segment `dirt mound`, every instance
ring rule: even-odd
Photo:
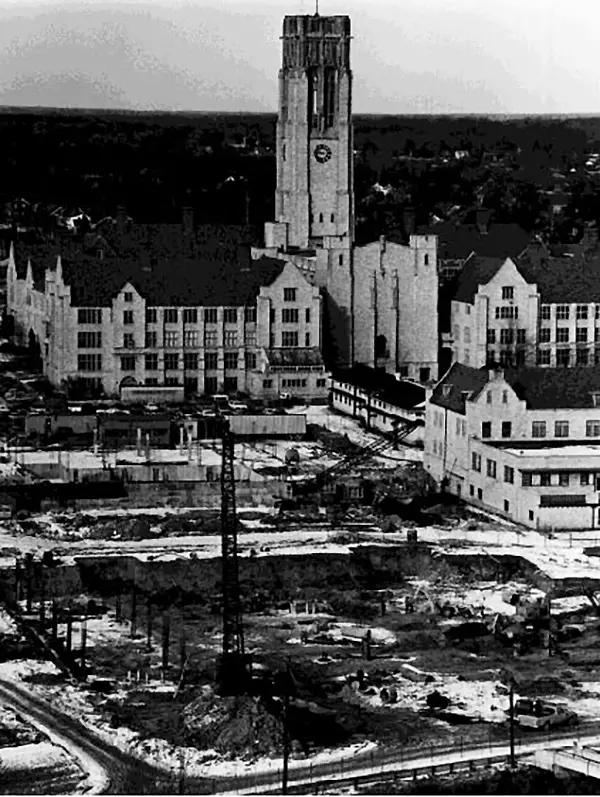
[[[264,699],[249,696],[227,697],[220,697],[207,690],[184,708],[181,716],[186,736],[186,741],[202,749],[214,749],[221,754],[236,758],[254,758],[258,756],[272,756],[281,754],[283,739],[283,726],[281,720],[272,712]]]

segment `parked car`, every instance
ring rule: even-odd
[[[229,401],[229,408],[236,412],[246,412],[248,409],[248,405],[242,402],[236,401]]]
[[[515,709],[515,718],[520,727],[538,730],[549,730],[553,727],[557,727],[575,724],[578,720],[577,714],[562,703],[553,703],[539,699],[527,700],[516,700]]]

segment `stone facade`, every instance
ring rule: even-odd
[[[294,265],[285,263],[275,281],[261,287],[255,303],[249,306],[205,307],[199,295],[196,303],[183,306],[160,306],[150,302],[129,282],[125,282],[108,304],[76,305],[72,302],[70,285],[65,282],[60,256],[54,269],[46,269],[43,284],[34,284],[30,265],[24,278],[19,278],[12,253],[7,270],[8,290],[8,313],[14,317],[17,341],[27,343],[32,333],[40,345],[44,371],[53,384],[60,385],[71,379],[85,379],[91,387],[101,388],[108,395],[117,395],[123,385],[184,385],[190,393],[244,392],[257,397],[276,397],[279,390],[308,399],[324,399],[327,394],[327,380],[320,353],[322,302],[319,290],[308,282]]]

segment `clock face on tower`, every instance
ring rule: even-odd
[[[314,157],[318,163],[325,163],[331,158],[332,154],[331,149],[327,145],[323,144],[318,144],[314,150]]]

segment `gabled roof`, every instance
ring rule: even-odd
[[[380,371],[365,365],[355,365],[355,367],[340,369],[333,374],[334,380],[346,383],[361,389],[376,398],[397,407],[404,409],[412,409],[423,403],[426,398],[426,389],[422,386],[415,383],[397,379],[394,375]]]
[[[536,284],[540,295],[541,301],[545,303],[581,303],[600,302],[600,255],[590,259],[582,257],[533,257],[531,255],[513,260],[519,272],[528,284]],[[485,285],[492,279],[507,258],[494,258],[472,257],[465,264],[458,278],[454,297],[456,301],[472,303],[480,285]]]
[[[501,267],[506,261],[506,257],[489,257],[473,256],[466,261],[458,277],[454,297],[455,301],[473,304],[474,300],[480,285],[485,285],[494,277]]]
[[[581,409],[594,407],[593,393],[600,395],[600,369],[593,367],[564,367],[560,368],[524,368],[517,371],[506,371],[504,376],[519,398],[525,401],[529,409],[537,410],[556,409]],[[600,418],[600,403],[597,411]]]
[[[430,400],[431,403],[460,414],[465,415],[466,398],[475,398],[489,381],[489,374],[487,369],[478,369],[459,363],[454,363],[449,370],[435,387]]]

